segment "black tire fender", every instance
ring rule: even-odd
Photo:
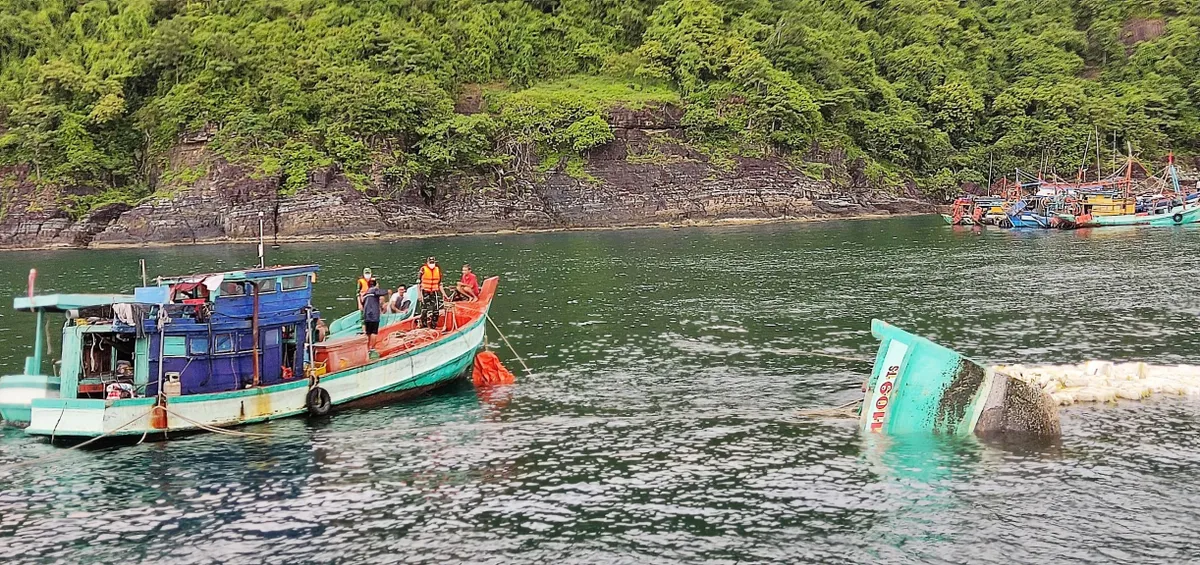
[[[1182,223],[1183,219],[1183,217],[1182,213],[1176,213],[1172,216],[1172,220],[1177,224],[1178,224]]]
[[[320,387],[314,387],[309,390],[306,399],[306,406],[310,415],[319,417],[328,415],[332,409],[332,402],[328,391]]]

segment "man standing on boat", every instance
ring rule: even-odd
[[[363,308],[363,297],[370,287],[370,283],[373,278],[371,269],[369,267],[363,269],[362,276],[357,279],[357,301],[360,312]]]
[[[368,338],[368,347],[371,352],[375,351],[376,344],[381,314],[381,298],[386,297],[389,293],[384,289],[379,288],[376,280],[372,278],[369,282],[367,292],[361,296],[363,325]]]
[[[445,292],[442,283],[442,272],[434,256],[429,256],[426,264],[421,267],[419,289],[422,309],[421,320],[424,327],[435,328],[439,318],[442,301],[445,297]]]

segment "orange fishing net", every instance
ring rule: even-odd
[[[511,384],[515,382],[515,378],[513,374],[504,367],[497,356],[493,353],[489,351],[482,351],[476,357],[474,363],[474,368],[472,376],[474,384],[478,386],[506,384]]]

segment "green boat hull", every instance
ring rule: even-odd
[[[1076,227],[1146,226],[1163,227],[1199,223],[1200,219],[1200,203],[1185,208],[1181,208],[1171,213],[1153,215],[1143,214],[1135,214],[1108,216],[1096,216],[1085,219],[1069,214],[1060,214],[1058,217],[1069,225]]]
[[[931,432],[953,435],[988,435],[1018,433],[1041,436],[1058,436],[1059,428],[1056,405],[1043,391],[994,371],[952,350],[878,320],[873,320],[872,333],[881,343],[867,387],[863,408],[860,415],[860,429],[867,434],[900,435]]]

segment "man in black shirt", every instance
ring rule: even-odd
[[[368,346],[370,351],[374,352],[376,343],[379,326],[381,310],[381,297],[386,297],[389,293],[384,289],[379,288],[376,280],[372,278],[369,282],[369,287],[362,297],[362,313],[364,329],[368,337]]]

